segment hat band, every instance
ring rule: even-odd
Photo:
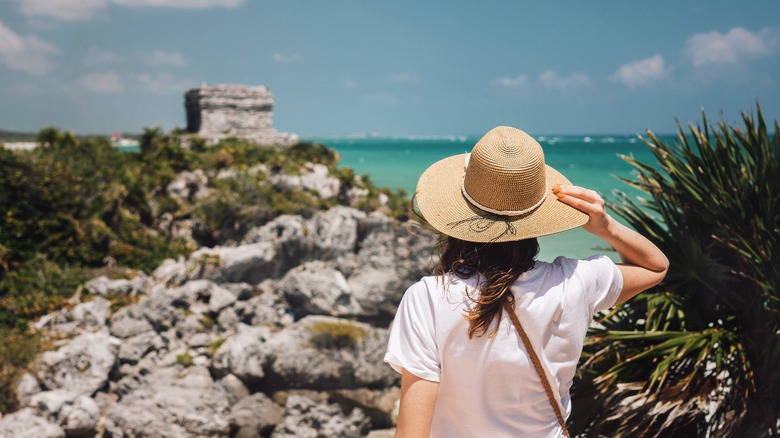
[[[465,187],[465,174],[462,183],[461,190],[463,195],[471,205],[479,209],[494,214],[504,216],[517,216],[529,213],[536,209],[544,202],[547,197],[548,191],[548,187],[546,183],[543,195],[540,200],[530,207],[522,210],[497,210],[483,205],[472,198],[468,193]]]

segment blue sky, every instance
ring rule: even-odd
[[[701,107],[714,119],[737,120],[741,111],[751,111],[759,100],[767,118],[777,119],[780,109],[780,1],[546,1],[518,1],[236,0],[0,0],[0,129],[32,132],[49,125],[82,133],[139,132],[146,126],[160,126],[166,130],[186,125],[182,93],[202,83],[237,83],[269,86],[275,96],[274,123],[278,130],[309,136],[374,132],[385,135],[480,134],[497,125],[508,124],[535,134],[589,134],[640,133],[649,128],[662,134],[674,131],[676,122],[698,121]]]

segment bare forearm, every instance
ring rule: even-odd
[[[616,250],[625,264],[629,264],[641,267],[654,272],[665,272],[669,265],[668,258],[650,241],[645,237],[608,216],[608,225],[603,230],[596,235],[604,240]]]

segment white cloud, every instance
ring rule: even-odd
[[[567,91],[582,88],[588,88],[592,87],[592,83],[588,75],[580,72],[574,72],[567,76],[562,76],[553,70],[547,70],[539,75],[538,79],[544,87],[561,91]]]
[[[106,8],[110,4],[133,7],[147,7],[193,9],[202,9],[216,7],[232,8],[242,5],[246,0],[16,0],[19,5],[20,12],[25,15],[52,18],[62,20],[83,20],[91,18],[98,12]]]
[[[81,20],[91,18],[96,12],[105,8],[108,0],[16,0],[19,4],[21,13],[28,16],[40,16],[64,20]]]
[[[154,75],[144,73],[136,76],[135,79],[143,90],[151,93],[158,94],[179,93],[183,94],[186,90],[195,84],[194,81],[185,79],[180,79],[169,73],[162,73]]]
[[[291,63],[296,62],[300,60],[300,56],[296,54],[288,54],[274,53],[272,56],[273,61],[279,63]]]
[[[25,36],[18,35],[0,21],[0,62],[10,69],[26,72],[35,75],[43,75],[50,69],[51,65],[49,57],[58,53],[57,49],[52,45],[33,35]]]
[[[202,9],[216,7],[220,7],[233,8],[241,5],[246,1],[242,0],[110,0],[111,3],[128,6],[145,7],[179,8],[186,9]]]
[[[777,29],[765,29],[755,34],[746,29],[739,27],[735,27],[725,34],[721,34],[715,31],[707,33],[696,34],[689,38],[685,46],[684,53],[695,67],[699,67],[709,64],[733,64],[749,58],[764,56],[771,53],[776,42],[779,33]]]
[[[117,73],[113,72],[94,72],[80,76],[77,81],[77,85],[83,90],[95,93],[104,94],[114,94],[124,92],[124,86],[121,79]]]
[[[523,89],[527,88],[529,84],[529,78],[525,75],[519,75],[515,77],[504,77],[498,78],[493,81],[494,84],[501,87],[513,89]]]
[[[151,51],[143,51],[139,52],[138,57],[143,63],[154,66],[163,66],[182,67],[188,64],[187,58],[179,52],[166,52],[160,49],[156,49]]]
[[[121,56],[113,52],[109,51],[93,46],[88,49],[84,57],[83,62],[85,65],[96,66],[103,66],[109,64],[115,64],[123,60]]]
[[[420,75],[414,72],[402,72],[398,73],[389,75],[387,79],[391,82],[400,83],[414,83],[420,81]]]
[[[620,67],[610,78],[611,80],[623,83],[630,86],[634,86],[643,85],[663,79],[667,78],[671,73],[671,67],[666,66],[663,58],[659,53],[649,58],[630,62]]]

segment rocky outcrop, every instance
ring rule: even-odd
[[[196,133],[203,137],[210,143],[215,143],[222,139],[233,137],[245,139],[264,145],[276,145],[285,146],[298,142],[297,134],[281,133],[274,130],[272,123],[273,96],[266,86],[249,86],[233,84],[223,84],[221,85],[206,85],[189,90],[185,94],[185,105],[187,116],[187,128],[189,132]]]
[[[128,436],[355,437],[392,426],[398,393],[399,375],[383,362],[391,318],[406,287],[428,273],[434,238],[421,230],[401,228],[381,213],[366,213],[347,207],[336,207],[309,217],[283,216],[250,231],[239,245],[199,249],[186,258],[165,261],[151,276],[136,275],[132,280],[93,279],[83,287],[83,302],[42,318],[36,326],[63,339],[58,349],[41,354],[32,373],[24,375],[15,391],[22,410],[0,417],[0,436],[39,436],[66,437],[89,436],[120,437]],[[135,295],[137,301],[113,312],[110,299]]]

